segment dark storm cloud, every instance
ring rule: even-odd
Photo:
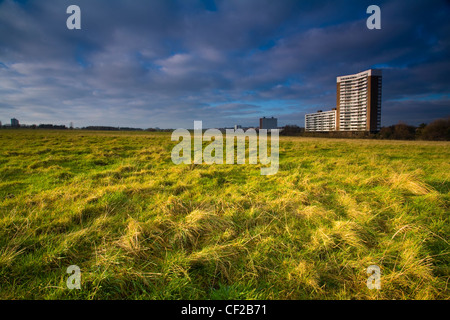
[[[449,114],[449,87],[450,28],[447,19],[450,12],[449,5],[444,1],[379,2],[382,12],[382,30],[367,30],[366,25],[368,1],[273,1],[269,0],[177,1],[122,1],[116,0],[42,1],[18,1],[6,0],[0,2],[0,117],[4,122],[15,116],[25,123],[68,123],[72,121],[77,125],[113,125],[143,127],[192,127],[193,120],[203,120],[206,127],[219,127],[237,124],[257,126],[259,116],[277,116],[280,124],[303,124],[305,112],[330,109],[336,104],[336,76],[358,72],[373,67],[383,68],[383,103],[382,124],[388,125],[402,120],[414,124],[431,121]],[[82,30],[67,30],[65,9],[76,2],[82,9]]]
[[[393,123],[404,122],[406,118],[408,123],[429,123],[432,121],[445,115],[449,115],[449,106],[450,96],[448,95],[442,99],[430,100],[422,100],[418,99],[412,100],[390,101],[386,102],[383,111],[387,117],[391,118]]]

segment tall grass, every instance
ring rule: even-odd
[[[0,130],[0,299],[331,299],[449,299],[449,234],[450,146],[448,142],[345,140],[282,137],[280,141],[280,170],[275,176],[260,176],[260,165],[173,165],[170,152],[175,143],[170,141],[170,134],[109,132]],[[66,267],[76,264],[82,269],[82,290],[68,290]],[[368,266],[374,264],[381,268],[381,290],[369,290],[366,285]]]

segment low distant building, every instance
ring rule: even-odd
[[[325,111],[319,110],[315,113],[307,114],[305,116],[305,131],[314,131],[318,132],[325,131],[332,131],[336,130],[336,108],[329,111]]]
[[[277,122],[277,118],[272,117],[270,118],[262,117],[264,118],[260,118],[260,129],[277,129],[278,127]]]
[[[11,121],[11,127],[18,127],[20,126],[19,122],[16,118],[12,118]]]
[[[242,126],[240,125],[235,125],[234,127],[235,131],[238,129],[242,129]]]

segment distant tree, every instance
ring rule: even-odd
[[[400,121],[400,123],[394,126],[393,135],[392,134],[392,139],[403,140],[414,140],[415,138],[416,128],[413,126],[408,125],[405,123],[401,123]]]
[[[390,127],[382,127],[380,131],[378,132],[377,136],[382,139],[390,139],[393,133],[393,126],[388,126]]]
[[[382,139],[408,140],[414,140],[416,135],[416,128],[413,126],[408,125],[405,123],[401,122],[397,124],[387,127],[383,127],[379,132],[376,137]]]
[[[428,125],[422,130],[421,139],[428,140],[433,140],[450,141],[450,115],[449,117],[441,119],[436,120],[431,123]]]
[[[416,129],[416,139],[421,139],[421,137],[423,133],[424,128],[427,126],[425,123],[421,123]]]
[[[286,125],[281,132],[280,135],[290,136],[291,135],[299,135],[303,133],[304,132],[304,128],[301,128],[296,125]]]

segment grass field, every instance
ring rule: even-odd
[[[280,169],[276,175],[262,177],[259,165],[173,165],[170,154],[173,145],[169,133],[18,130],[0,130],[0,299],[449,299],[449,230],[450,142],[414,142],[280,137]],[[66,268],[78,264],[82,273],[82,290],[68,290]],[[369,290],[366,285],[368,265],[378,265],[381,269],[381,290]]]

